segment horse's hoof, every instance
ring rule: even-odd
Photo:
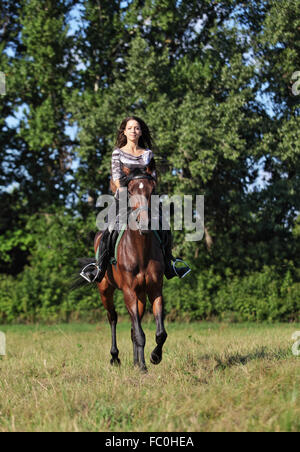
[[[121,362],[119,358],[113,358],[110,360],[110,364],[116,366],[120,366],[121,364]]]
[[[150,358],[150,362],[155,365],[159,364],[160,363],[162,359],[162,355],[160,356],[153,352],[152,351]]]
[[[148,372],[148,370],[146,366],[140,366],[140,370],[142,374],[147,374]]]

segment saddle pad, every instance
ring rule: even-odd
[[[116,230],[112,231],[113,232],[109,235],[108,242],[106,248],[108,250],[109,254],[109,260],[110,264],[116,265],[117,263],[117,256],[118,246],[126,228],[126,224],[125,223],[120,231]],[[160,244],[161,247],[162,245],[162,241],[158,232],[159,231],[153,230],[154,234],[158,240]],[[96,259],[98,262],[99,258],[99,253],[100,241],[96,252]]]

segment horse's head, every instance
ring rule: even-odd
[[[141,234],[146,234],[150,232],[150,226],[149,228],[150,220],[151,196],[154,192],[156,185],[156,179],[152,175],[147,169],[139,169],[131,172],[128,176],[127,186],[129,198],[129,205],[132,209],[138,222],[138,229]]]

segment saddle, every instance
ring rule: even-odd
[[[111,233],[106,236],[104,236],[104,240],[106,240],[105,247],[108,253],[108,260],[110,264],[116,265],[117,261],[117,252],[119,243],[121,239],[126,228],[127,227],[122,227],[122,229],[120,230],[115,230],[111,231]],[[165,234],[163,234],[164,231],[153,231],[161,246],[164,255],[163,237],[161,237]],[[99,254],[100,244],[102,240],[102,236],[96,252],[96,259],[98,262],[99,256]]]

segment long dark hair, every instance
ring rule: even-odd
[[[134,116],[129,116],[123,120],[119,128],[117,135],[116,143],[116,147],[120,148],[126,145],[127,141],[127,137],[124,135],[124,131],[128,122],[128,121],[133,120],[137,121],[139,124],[141,128],[142,134],[139,139],[138,144],[141,147],[145,149],[147,148],[152,149],[153,141],[150,131],[147,125],[141,118]]]

